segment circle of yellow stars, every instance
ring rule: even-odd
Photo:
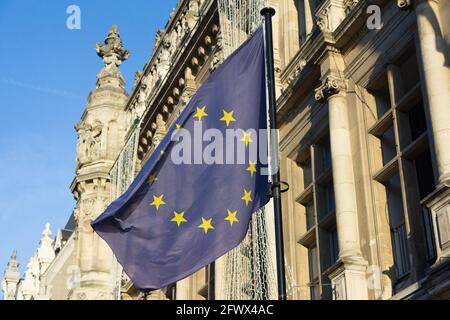
[[[206,235],[212,230],[216,230],[213,224],[213,218],[209,218],[201,217],[201,224],[197,227],[203,230]],[[170,221],[176,224],[178,228],[182,227],[183,223],[187,223],[188,221],[185,216],[187,213],[174,211],[173,213],[173,217]],[[223,110],[223,117],[218,120],[224,121],[228,128],[232,123],[237,121],[234,117],[234,110],[229,111]],[[230,224],[230,227],[233,227],[233,224],[241,222],[237,219],[238,211],[232,211],[228,209],[224,220]],[[254,142],[252,138],[252,133],[249,129],[248,131],[242,130],[242,137],[240,141],[244,143],[247,149],[251,143]],[[156,207],[157,212],[161,206],[166,205],[164,198],[164,194],[158,196],[153,195],[153,201],[149,205]],[[206,111],[206,106],[197,107],[194,116],[198,121],[202,121],[203,118],[208,117],[208,113]],[[252,201],[253,203],[252,191],[248,191],[244,188],[241,200],[245,202],[247,208]],[[245,170],[253,177],[256,172],[257,174],[257,163],[250,161],[248,168]],[[156,173],[149,176],[147,180],[147,186],[152,187],[154,183],[158,181],[157,175]],[[181,129],[182,125],[176,123],[176,129]],[[164,155],[164,151],[162,150],[160,155]]]

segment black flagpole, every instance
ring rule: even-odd
[[[271,194],[273,198],[274,205],[275,225],[276,254],[277,270],[278,296],[279,300],[286,300],[285,264],[284,259],[284,250],[282,222],[281,184],[280,180],[278,150],[278,138],[276,134],[277,127],[276,108],[274,66],[273,46],[272,23],[272,16],[275,15],[275,10],[268,6],[260,11],[265,20],[265,40],[266,64],[269,111],[271,135],[271,149],[272,177]]]

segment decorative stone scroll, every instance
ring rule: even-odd
[[[315,90],[315,99],[320,102],[326,102],[327,99],[332,96],[339,93],[340,91],[345,89],[345,83],[339,78],[335,76],[330,75],[325,78],[322,85]]]

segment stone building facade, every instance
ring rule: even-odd
[[[274,29],[281,168],[282,179],[290,184],[290,190],[283,195],[283,217],[288,299],[450,299],[450,0],[267,0],[275,8]],[[52,241],[50,227],[46,226],[40,246],[21,279],[15,252],[12,256],[3,277],[2,286],[6,299],[213,299],[245,297],[226,295],[223,282],[224,264],[220,261],[165,289],[144,294],[137,290],[123,272],[109,249],[90,227],[90,222],[124,191],[199,86],[225,57],[232,40],[229,34],[230,24],[242,39],[250,31],[233,22],[233,14],[222,9],[229,5],[241,13],[264,1],[244,0],[180,0],[163,31],[158,32],[151,57],[142,71],[136,73],[132,93],[127,94],[119,67],[130,55],[122,44],[117,28],[113,26],[104,43],[97,45],[97,52],[104,62],[104,67],[97,76],[97,87],[90,93],[85,111],[76,127],[78,135],[77,156],[77,174],[71,187],[78,204],[67,225]],[[267,234],[271,235],[271,225],[268,217]]]

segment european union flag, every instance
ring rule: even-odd
[[[251,150],[257,150],[260,155],[267,155],[267,143],[258,143],[258,131],[267,130],[265,66],[263,31],[260,27],[254,34],[223,63],[204,83],[193,97],[168,133],[155,150],[125,194],[115,201],[92,224],[93,228],[109,245],[127,274],[139,289],[148,290],[165,287],[192,274],[237,246],[245,236],[253,213],[268,202],[268,176],[262,173],[263,163]],[[200,129],[202,133],[199,139],[197,134]]]

